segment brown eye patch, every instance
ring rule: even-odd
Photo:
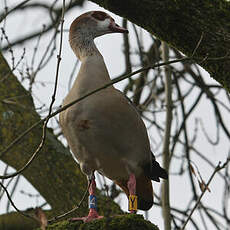
[[[92,17],[93,17],[98,20],[103,21],[107,18],[109,18],[111,17],[104,12],[100,11],[94,11],[92,15]]]

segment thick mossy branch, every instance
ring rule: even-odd
[[[44,147],[29,167],[22,173],[27,179],[39,192],[52,207],[53,215],[61,214],[71,209],[78,204],[87,188],[87,183],[86,178],[81,172],[78,166],[74,161],[70,153],[57,139],[50,128],[47,132],[47,136]],[[0,144],[0,153],[17,137],[33,124],[40,120],[40,118],[35,109],[31,95],[25,90],[17,79],[12,73],[6,61],[0,53]],[[0,159],[17,170],[24,166],[41,141],[42,131],[42,125],[39,125],[26,135],[20,142],[16,144],[6,153],[0,155]],[[114,214],[121,213],[119,206],[110,200],[110,206],[104,205],[107,198],[99,194],[99,208],[102,215],[110,211]],[[87,196],[81,207],[77,211],[77,215],[87,215]]]
[[[223,0],[192,0],[194,1],[186,0],[125,0],[90,0],[109,10],[119,15],[128,19],[132,22],[140,26],[148,31],[181,51],[188,56],[191,56],[202,35],[203,38],[200,45],[197,50],[194,57],[204,61],[197,62],[208,71],[212,77],[230,91],[230,61],[222,60],[209,61],[205,58],[214,58],[230,56],[230,2]]]
[[[0,215],[0,229],[3,230],[31,230],[39,227],[39,223],[33,220],[34,219],[30,219],[27,217],[25,217],[20,214],[16,212],[13,212],[11,213]],[[28,214],[32,212],[25,212]]]
[[[52,225],[48,225],[47,230],[159,230],[159,228],[150,222],[145,220],[144,219],[141,215],[129,214],[126,215],[118,216],[96,220],[89,223],[82,223],[82,221],[76,222],[63,221]]]

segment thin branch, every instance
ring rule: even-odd
[[[178,95],[178,97],[181,101],[181,110],[183,118],[182,117],[183,121],[181,127],[179,130],[179,131],[183,131],[185,143],[184,142],[185,152],[186,158],[188,162],[188,169],[189,169],[190,157],[190,150],[188,136],[187,128],[187,124],[186,117],[188,118],[189,112],[186,113],[185,104],[184,100],[182,96],[181,90],[178,82],[176,78],[175,79],[176,87]],[[190,182],[191,183],[194,199],[198,198],[197,197],[196,188],[194,183],[191,171],[189,170],[188,170]],[[197,103],[196,101],[191,107],[190,111],[192,111],[199,100],[200,99],[198,95],[197,99]],[[175,135],[174,139],[174,143],[178,142],[177,141],[177,139],[175,139],[175,137],[178,138],[178,133]],[[173,153],[175,145],[176,144],[173,144],[171,152]],[[200,98],[202,94],[200,92]]]
[[[11,42],[10,42],[8,37],[4,28],[2,26],[1,30],[4,37],[7,43],[9,50],[9,51],[11,55],[12,65],[12,69],[16,68],[15,67],[15,61],[14,52],[13,51]]]
[[[112,80],[108,83],[94,90],[75,100],[66,105],[54,112],[48,115],[44,118],[37,122],[29,128],[18,137],[12,142],[1,152],[0,153],[0,157],[8,151],[17,143],[27,134],[36,127],[40,124],[44,122],[48,119],[48,120],[63,111],[75,104],[92,95],[97,92],[102,90],[112,85],[137,74],[143,71],[156,68],[162,66],[176,63],[181,62],[186,62],[194,60],[192,59],[194,58],[184,57],[183,58],[157,64],[142,68],[129,74],[123,75]],[[38,148],[32,156],[25,166],[18,171],[14,173],[8,175],[2,176],[4,175],[0,175],[0,179],[5,179],[16,176],[17,175],[23,171],[24,171],[33,160],[36,156],[36,152],[40,150],[43,145],[42,143],[41,143]],[[223,61],[228,60],[230,59],[229,57],[220,57],[219,60]],[[211,61],[214,58],[210,58]]]
[[[192,56],[193,58],[200,45],[203,39],[204,33],[203,31],[201,35],[201,36],[192,54]]]
[[[10,197],[12,198],[14,194],[18,184],[19,183],[20,175],[17,176],[12,189],[11,192]],[[9,211],[10,206],[10,202],[8,199],[6,210],[7,214]]]
[[[0,182],[0,185],[4,190],[5,191],[9,201],[10,201],[11,204],[17,212],[24,216],[32,219],[37,221],[37,219],[36,218],[21,211],[17,208],[11,198],[9,193],[3,184]]]
[[[172,110],[173,106],[172,101],[172,89],[171,91],[172,84],[170,67],[168,65],[164,66],[165,76],[165,91],[166,117],[166,121],[164,137],[163,148],[163,166],[166,171],[169,172],[170,158],[170,152],[169,148],[170,142],[170,137],[172,121]],[[171,220],[170,207],[169,186],[169,177],[168,180],[164,180],[163,184],[162,185],[162,207],[164,219],[164,229],[167,230],[171,230]],[[162,43],[163,47],[163,61],[166,62],[169,60],[169,49],[168,45],[164,42]]]
[[[58,62],[57,60],[57,65],[55,81],[55,85],[52,97],[52,100],[49,108],[49,112],[48,116],[44,119],[45,122],[43,126],[43,131],[42,138],[41,142],[38,147],[32,155],[32,156],[29,160],[21,169],[16,172],[4,176],[0,176],[0,179],[5,179],[13,177],[17,175],[23,171],[30,165],[42,148],[45,142],[46,136],[46,129],[48,122],[51,117],[52,109],[53,104],[54,104],[57,88],[57,83],[59,74],[59,70],[61,59],[61,57],[63,34],[64,14],[65,12],[65,0],[63,0],[63,4],[61,20],[60,22],[61,26],[61,33],[60,42],[59,53],[57,56]],[[37,124],[41,123],[39,122],[35,123]]]
[[[132,68],[130,56],[130,48],[129,35],[126,33],[124,33],[123,36],[123,45],[124,49],[123,51],[125,58],[125,72],[126,74],[132,72]],[[127,19],[123,19],[122,23],[122,27],[126,29],[127,29]]]
[[[87,194],[92,181],[93,180],[89,180],[88,186],[84,193],[84,194],[81,200],[80,201],[74,208],[67,212],[58,216],[54,217],[49,220],[48,221],[49,225],[50,224],[56,221],[69,215],[74,212],[81,207],[82,204]]]
[[[188,217],[181,229],[182,230],[184,230],[187,224],[191,218],[192,215],[200,203],[201,200],[208,188],[216,173],[226,167],[229,162],[230,162],[230,158],[229,158],[221,165],[220,161],[219,163],[216,167],[209,179],[204,189],[201,194],[197,200],[196,204],[195,205],[191,211],[191,212]]]
[[[7,16],[8,15],[14,11],[20,8],[28,2],[31,0],[24,0],[24,1],[20,3],[13,8],[9,10],[4,13],[1,14],[0,19],[0,24]]]
[[[33,33],[32,33],[29,35],[22,38],[18,38],[18,39],[12,42],[11,43],[11,47],[16,46],[14,45],[19,45],[25,42],[26,41],[30,40],[34,38],[35,38],[41,34],[41,29],[38,29],[38,30]],[[46,27],[46,28],[42,30],[43,34],[44,35],[54,28],[55,28],[59,20],[60,16],[58,15],[57,15],[55,23],[51,23],[47,26]],[[2,47],[2,51],[7,51],[5,50],[9,49],[9,45],[5,45],[7,46]]]

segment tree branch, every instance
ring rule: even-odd
[[[196,204],[195,205],[191,211],[191,212],[188,217],[181,229],[182,230],[184,230],[187,224],[191,218],[192,215],[200,203],[202,198],[207,190],[210,184],[217,172],[218,172],[227,166],[230,161],[230,158],[229,158],[221,165],[220,161],[219,163],[216,167],[209,179],[204,189],[201,194],[197,200]]]
[[[166,114],[165,131],[164,135],[163,148],[163,166],[166,171],[169,172],[170,158],[170,138],[172,119],[172,111],[173,107],[172,100],[172,88],[171,90],[172,84],[170,66],[165,64],[164,68],[165,76],[165,94]],[[171,230],[171,217],[170,210],[169,181],[169,177],[168,180],[164,180],[162,186],[162,208],[164,220],[164,229],[167,230]],[[162,44],[162,58],[164,62],[168,62],[169,58],[169,49],[168,45],[164,42]]]

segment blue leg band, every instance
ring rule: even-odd
[[[95,195],[89,195],[89,201],[88,199],[89,207],[90,209],[94,209],[97,210],[97,200]]]

